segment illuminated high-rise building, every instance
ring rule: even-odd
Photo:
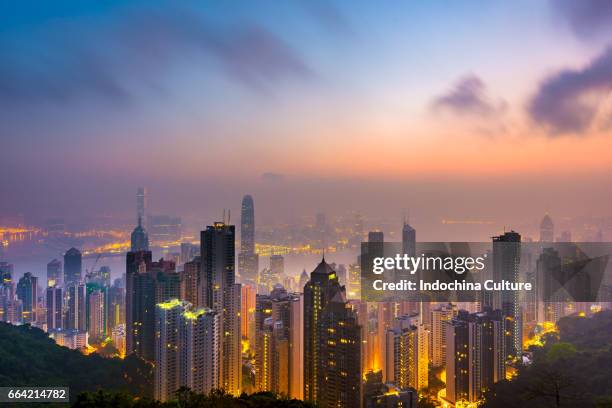
[[[495,383],[505,379],[504,332],[504,319],[500,311],[485,310],[487,311],[471,314],[465,311],[459,311],[457,317],[443,323],[446,327],[447,344],[446,351],[446,399],[452,403],[462,402],[473,403],[480,400],[485,390]]]
[[[243,340],[247,340],[249,344],[249,348],[254,348],[255,344],[255,321],[256,299],[256,288],[254,284],[248,283],[244,283],[240,286],[242,291],[241,298],[241,335]]]
[[[138,251],[136,252],[128,252],[126,256],[126,297],[125,304],[126,326],[126,355],[133,353],[149,361],[153,359],[153,333],[155,321],[154,316],[155,298],[153,277],[147,273],[152,263],[152,253],[148,251]]]
[[[351,305],[346,299],[345,292],[341,291],[335,293],[321,312],[319,347],[319,357],[316,362],[317,366],[318,386],[317,403],[318,407],[335,408],[360,408],[362,403],[362,370],[360,357],[361,351],[361,328],[357,321],[357,316]]]
[[[88,294],[88,331],[90,340],[97,341],[105,340],[106,335],[106,313],[105,309],[106,303],[106,290],[100,289],[96,289]]]
[[[503,280],[513,283],[519,282],[519,271],[521,252],[521,235],[515,231],[505,232],[502,236],[493,237],[493,280],[499,282]],[[494,309],[501,309],[506,321],[505,325],[506,331],[506,342],[505,355],[507,359],[511,359],[520,357],[522,350],[522,316],[521,309],[518,297],[518,291],[501,291],[503,292],[494,294]]]
[[[61,285],[63,280],[62,277],[62,262],[56,259],[52,259],[47,265],[47,287],[51,287],[55,285]]]
[[[554,243],[554,224],[550,216],[546,214],[541,221],[540,226],[540,242],[547,243]]]
[[[386,340],[385,373],[386,381],[394,384],[401,389],[411,388],[418,390],[428,387],[429,339],[430,332],[426,325],[419,323],[419,316],[415,314],[403,316],[394,319],[392,326],[386,333]]]
[[[55,285],[46,289],[47,331],[63,328],[63,295],[64,293],[61,287]]]
[[[336,273],[323,259],[311,274],[310,279],[304,288],[304,400],[315,402],[321,407],[334,406],[359,407],[361,403],[361,359],[356,357],[361,355],[361,330],[355,314],[346,300],[344,287],[339,284]]]
[[[65,287],[81,282],[82,276],[82,256],[80,251],[73,247],[68,250],[64,255],[64,283]]]
[[[242,379],[241,346],[241,326],[240,322],[241,300],[241,286],[235,282],[235,227],[221,222],[216,222],[201,232],[201,256],[204,306],[219,313],[221,338],[220,357],[220,386],[227,392],[235,395],[239,395]]]
[[[201,286],[201,263],[199,256],[184,264],[183,270],[180,274],[181,284],[180,294],[180,299],[188,302],[197,307],[198,307],[203,305]]]
[[[259,260],[255,250],[255,226],[254,205],[253,200],[251,195],[245,195],[242,200],[241,213],[241,235],[238,270],[242,281],[256,281],[259,268]]]
[[[87,328],[86,301],[86,288],[84,283],[73,283],[66,290],[66,311],[64,328],[71,330],[76,330],[80,332],[86,332]]]
[[[207,394],[214,389],[219,388],[219,356],[220,338],[219,315],[210,309],[202,308],[192,308],[190,303],[174,299],[156,305],[155,319],[156,323],[154,397],[162,402],[173,398],[176,391],[181,387],[187,387],[195,392]]]
[[[26,272],[19,280],[16,289],[17,298],[22,302],[22,321],[25,323],[33,323],[37,321],[36,316],[37,307],[38,279],[29,272]]]
[[[431,312],[431,349],[430,347],[431,362],[433,367],[441,367],[446,365],[446,325],[442,323],[450,320],[456,316],[458,310],[451,304],[445,304],[435,307]]]
[[[180,297],[180,275],[175,271],[176,263],[162,259],[156,262],[151,262],[151,251],[128,252],[126,259],[126,354],[134,353],[148,361],[153,361],[154,355],[155,323],[155,304]]]
[[[268,295],[257,295],[255,317],[255,347],[256,389],[263,391],[269,391],[298,398],[302,393],[302,362],[300,350],[302,346],[301,329],[301,298],[299,294],[288,293],[280,284]]]

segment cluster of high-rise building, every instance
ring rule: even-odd
[[[87,276],[82,275],[82,254],[77,248],[71,248],[65,253],[62,261],[54,259],[47,264],[47,283],[42,292],[39,286],[39,278],[27,271],[15,284],[12,279],[13,266],[5,262],[0,263],[1,282],[0,287],[0,320],[16,324],[29,324],[42,328],[59,344],[72,348],[85,348],[91,343],[100,343],[110,337],[114,329],[125,323],[125,312],[124,305],[125,291],[119,279],[111,285],[110,280],[110,270],[107,266]],[[118,354],[122,355],[126,351],[119,343]]]
[[[47,264],[47,286],[41,294],[37,278],[28,272],[14,283],[12,265],[0,261],[0,320],[16,323],[29,323],[44,328],[59,344],[80,349],[91,343],[111,341],[122,355],[134,354],[154,364],[154,398],[168,401],[181,386],[203,394],[219,388],[237,396],[240,392],[270,391],[293,398],[311,401],[322,407],[415,407],[419,395],[427,391],[432,373],[442,373],[447,387],[438,396],[449,406],[480,402],[487,387],[507,377],[506,370],[522,358],[525,333],[539,323],[555,321],[579,307],[568,310],[567,302],[536,303],[536,298],[520,299],[517,292],[482,293],[476,302],[462,303],[406,301],[392,302],[368,302],[361,300],[361,275],[360,260],[346,267],[322,260],[311,272],[287,273],[283,255],[271,253],[268,266],[260,268],[255,239],[255,218],[253,198],[247,194],[242,200],[239,253],[236,260],[236,228],[225,218],[201,230],[199,243],[182,243],[177,260],[153,259],[148,231],[142,223],[146,218],[146,191],[140,188],[137,194],[138,223],[132,233],[124,281],[118,279],[111,285],[110,268],[102,267],[83,275],[81,251],[71,247],[61,260],[54,259]],[[548,246],[554,240],[554,224],[548,214],[540,224],[541,250],[537,256],[521,259],[521,235],[513,230],[493,238],[488,279],[518,282],[522,262],[539,273],[527,277],[551,275],[543,272],[568,267],[567,256]],[[405,221],[401,232],[403,253],[416,256],[416,230]],[[318,214],[315,225],[323,248],[328,227],[324,215]],[[370,231],[368,241],[382,248],[385,236],[382,231]],[[545,278],[533,284],[540,291],[554,284]],[[354,228],[361,235],[362,221]]]

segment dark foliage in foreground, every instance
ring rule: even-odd
[[[116,358],[104,358],[96,354],[84,355],[78,351],[59,346],[41,330],[28,325],[16,326],[0,322],[0,386],[31,386],[44,387],[48,386],[69,387],[72,401],[78,394],[87,391],[95,391],[99,389],[125,392],[137,395],[151,395],[152,383],[152,367],[133,355],[123,360]]]
[[[494,385],[486,394],[486,401],[483,407],[500,408],[513,408],[518,406],[522,408],[567,407],[582,407],[612,408],[612,311],[605,311],[596,314],[589,318],[574,316],[561,319],[558,324],[559,336],[549,336],[544,347],[535,347],[531,350],[533,354],[533,364],[519,368],[518,375],[512,381],[503,381]]]
[[[178,392],[175,400],[163,403],[144,398],[136,398],[126,393],[112,393],[101,391],[94,393],[84,393],[79,395],[71,408],[314,408],[313,405],[299,400],[283,398],[269,392],[262,392],[249,395],[243,394],[238,398],[219,390],[214,391],[207,395],[195,393],[183,387]]]

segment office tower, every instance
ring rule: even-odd
[[[156,305],[155,319],[156,323],[154,397],[161,401],[168,401],[180,387],[187,387],[196,392],[206,394],[219,387],[219,345],[220,339],[219,314],[209,309],[202,308],[192,309],[190,303],[175,299]]]
[[[495,383],[505,379],[504,332],[504,318],[499,310],[493,311],[488,309],[482,312],[471,314],[465,311],[459,311],[457,317],[449,321],[445,321],[447,338],[446,359],[447,363],[446,376],[446,399],[453,403],[461,401],[472,403],[480,400],[485,390]]]
[[[255,367],[256,389],[263,391],[272,391],[279,394],[301,396],[301,383],[302,370],[300,349],[302,344],[301,335],[301,298],[299,294],[288,293],[282,286],[278,285],[269,295],[257,295],[255,317]]]
[[[521,249],[521,235],[514,231],[507,232],[500,236],[493,237],[493,267],[494,281],[498,281],[504,280],[513,283],[519,281],[519,272]],[[519,358],[522,351],[522,315],[520,305],[518,299],[518,291],[504,291],[494,295],[494,309],[500,308],[506,320],[506,343],[505,355],[507,359]]]
[[[179,319],[181,314],[186,311],[187,304],[177,299],[155,305],[155,331],[156,335],[154,343],[154,362],[155,366],[154,383],[154,398],[162,402],[168,401],[174,397],[176,392],[180,387],[180,373],[179,369],[181,349],[179,343],[180,336],[179,331],[180,323]]]
[[[54,259],[47,264],[47,287],[51,287],[57,284],[58,285],[62,284],[62,262],[56,259]]]
[[[26,272],[23,277],[20,278],[17,285],[16,292],[17,298],[22,302],[22,321],[25,323],[32,323],[36,322],[37,300],[38,284],[38,278],[34,276],[29,272]]]
[[[221,222],[216,222],[201,232],[201,255],[204,305],[220,314],[220,331],[222,335],[220,351],[220,385],[227,392],[235,395],[239,395],[242,380],[241,353],[241,327],[240,323],[241,297],[241,285],[235,283],[235,227]]]
[[[536,293],[536,298],[541,300],[537,302],[536,315],[536,321],[539,323],[551,322],[556,323],[564,314],[564,304],[558,296],[557,292],[561,287],[555,276],[561,276],[562,265],[562,261],[558,251],[553,248],[543,248],[541,253],[536,262],[536,283],[535,287]]]
[[[148,361],[153,361],[154,356],[155,304],[180,297],[180,276],[175,270],[176,266],[174,262],[161,259],[156,262],[151,262],[151,251],[127,252],[126,261],[126,350],[127,354],[135,353],[142,358]]]
[[[148,235],[146,231],[142,225],[142,218],[139,216],[137,225],[131,234],[131,252],[145,251],[149,251],[149,242]]]
[[[550,216],[546,214],[541,221],[540,226],[540,242],[546,243],[550,243],[554,242],[554,225],[552,220]]]
[[[350,264],[348,268],[348,286],[347,284],[348,298],[351,299],[361,299],[361,267],[359,263]]]
[[[402,245],[403,253],[413,257],[416,255],[416,231],[413,227],[409,225],[405,219],[402,230]]]
[[[105,339],[106,329],[106,318],[105,309],[106,291],[98,288],[89,293],[88,294],[88,328],[89,338],[95,342],[100,341]]]
[[[13,265],[7,262],[0,262],[0,321],[3,321],[11,323],[20,323],[22,319],[22,310],[21,301],[15,298],[15,287],[12,276],[13,276]]]
[[[185,263],[183,271],[180,274],[181,283],[180,294],[180,299],[189,302],[195,307],[199,307],[203,305],[203,301],[201,291],[201,281],[200,277],[201,271],[201,261],[199,256],[190,261]]]
[[[304,399],[326,407],[327,402],[344,406],[360,406],[361,362],[358,357],[361,353],[361,342],[360,329],[355,316],[345,298],[345,288],[340,285],[335,272],[323,259],[311,274],[310,279],[304,288]],[[327,343],[328,340],[338,346],[336,355]],[[333,361],[336,367],[321,367],[329,361]],[[356,375],[358,383],[353,383]]]
[[[182,236],[182,223],[181,218],[167,215],[148,215],[148,229],[150,242],[154,244],[162,244],[172,242],[180,241]]]
[[[66,320],[63,328],[85,332],[87,330],[86,317],[86,288],[84,283],[74,283],[66,288]]]
[[[257,275],[259,268],[259,259],[256,253],[255,242],[255,228],[254,207],[253,198],[249,195],[245,195],[242,200],[241,213],[241,238],[239,258],[239,272],[240,276],[243,281],[249,280],[254,281],[257,279]]]
[[[457,312],[457,308],[450,303],[437,306],[431,312],[432,319],[431,326],[431,362],[433,367],[441,367],[446,365],[446,325],[442,323],[450,320],[456,316]]]
[[[137,191],[136,200],[137,218],[139,221],[139,226],[141,220],[147,220],[148,212],[147,214],[148,206],[148,196],[146,188],[142,187],[138,187]]]
[[[291,398],[303,400],[304,396],[304,335],[303,328],[304,306],[304,296],[300,293],[294,293],[289,300],[289,368],[289,389],[287,395]]]
[[[82,276],[82,256],[80,251],[73,247],[66,252],[64,256],[64,283],[65,287],[81,282]]]
[[[126,292],[125,288],[118,286],[116,281],[108,290],[108,300],[107,323],[106,331],[109,333],[115,328],[120,325],[123,325],[123,332],[125,333],[126,329],[125,325],[126,321],[126,313],[125,308]],[[125,340],[125,334],[123,339]]]
[[[241,297],[241,333],[242,339],[248,341],[248,348],[254,348],[255,344],[255,321],[256,299],[256,289],[255,284],[243,283],[241,288],[242,292]]]
[[[255,253],[255,228],[254,205],[253,200],[251,195],[245,195],[242,200],[241,213],[241,243],[240,248],[241,252]]]
[[[63,328],[63,291],[61,287],[55,285],[46,289],[46,301],[47,323],[47,331]]]
[[[368,234],[368,242],[371,243],[383,243],[384,241],[384,233],[381,231],[370,231]]]
[[[319,357],[316,362],[317,367],[318,385],[317,404],[321,407],[344,407],[349,408],[360,407],[362,402],[361,379],[361,362],[358,357],[361,353],[361,339],[360,335],[361,329],[357,322],[357,316],[346,298],[344,290],[335,294],[321,311],[319,353]]]
[[[308,273],[307,273],[305,269],[301,273],[298,285],[299,286],[298,290],[299,292],[303,292],[305,285],[308,283],[309,279]]]
[[[153,276],[146,272],[150,269],[152,262],[152,253],[149,251],[139,251],[135,252],[128,252],[126,256],[126,298],[125,303],[126,325],[126,354],[136,353],[139,356],[149,361],[153,360],[153,344],[148,342],[153,340],[154,315],[155,299]]]
[[[420,319],[417,314],[400,316],[394,320],[392,326],[386,333],[386,343],[385,372],[386,382],[390,382],[402,389],[412,388],[416,390],[426,388],[428,384],[429,340],[430,333],[426,325],[419,323]]]

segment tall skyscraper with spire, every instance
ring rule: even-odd
[[[213,310],[220,315],[221,344],[220,349],[220,385],[226,392],[236,395],[240,393],[242,378],[241,349],[241,285],[235,282],[235,226],[225,224],[225,222],[216,222],[201,232],[201,262],[203,286],[203,298],[204,306]]]
[[[240,250],[238,259],[239,273],[243,281],[249,280],[256,281],[259,266],[258,261],[258,256],[255,251],[255,226],[254,205],[252,195],[245,195],[242,200],[241,213],[241,239]]]
[[[138,225],[133,231],[131,235],[131,252],[145,251],[149,251],[149,244],[148,235],[142,225],[142,218],[139,214],[138,219]]]

